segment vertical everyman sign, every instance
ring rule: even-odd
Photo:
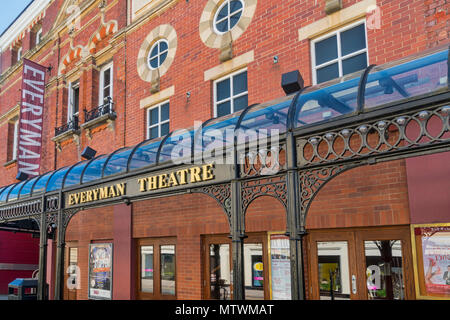
[[[46,71],[47,68],[23,58],[23,73],[21,97],[21,103],[18,144],[18,171],[26,174],[30,176],[35,176],[39,175],[41,156],[44,100]]]

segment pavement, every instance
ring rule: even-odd
[[[8,300],[8,295],[0,295],[0,301],[3,300]]]

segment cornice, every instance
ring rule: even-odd
[[[153,17],[157,15],[161,15],[164,11],[169,9],[173,6],[177,4],[180,0],[162,0],[158,3],[147,12],[128,25],[125,29],[125,33],[129,33],[135,31],[135,29],[142,25],[142,24],[147,22]]]
[[[33,20],[38,14],[48,7],[52,0],[40,0],[38,1],[34,1],[30,5],[17,19],[3,34],[0,38],[0,51],[2,52],[18,37],[28,26],[29,22]]]

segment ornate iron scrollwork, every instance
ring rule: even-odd
[[[228,222],[231,227],[231,188],[230,184],[221,184],[219,185],[212,185],[194,189],[190,190],[194,193],[202,193],[208,195],[217,201],[224,211],[227,216]]]
[[[355,168],[364,164],[363,162],[358,162],[358,163],[335,165],[302,171],[299,172],[300,190],[301,219],[300,224],[306,227],[306,215],[308,211],[312,201],[324,185],[335,177],[344,172],[350,169]]]
[[[450,142],[449,127],[450,106],[440,106],[425,110],[417,111],[384,119],[322,133],[318,135],[303,137],[297,140],[298,150],[298,167],[303,167],[335,163],[342,161],[357,160],[363,158],[379,156],[385,154],[391,154],[405,150],[410,151],[414,149],[443,143]]]
[[[37,200],[32,200],[20,203],[10,205],[0,208],[0,222],[7,222],[12,220],[16,220],[22,218],[26,219],[31,215],[35,215],[41,213],[42,204],[41,199],[35,199]]]
[[[57,211],[59,208],[59,196],[57,195],[52,196],[46,197],[46,211],[49,212]]]
[[[80,211],[82,211],[82,209],[80,208],[76,208],[74,209],[67,209],[63,211],[63,228],[65,229],[67,228],[70,221],[73,217],[76,214]]]
[[[279,175],[273,177],[267,178],[263,178],[252,180],[243,181],[241,189],[242,197],[242,212],[245,214],[250,203],[259,197],[267,195],[267,196],[271,196],[277,199],[282,203],[285,208],[287,208],[287,192],[286,175]]]
[[[278,173],[282,170],[286,170],[286,145],[281,145],[279,146],[273,146],[269,148],[260,148],[262,149],[248,151],[240,154],[239,158],[241,178],[259,176],[264,176],[273,175]]]

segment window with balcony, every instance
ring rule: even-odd
[[[113,101],[113,63],[109,63],[100,68],[99,81],[99,100],[97,106],[93,106],[89,111],[85,109],[85,122],[81,127],[87,129],[92,126],[105,121],[113,120],[117,117],[113,109],[114,104]]]
[[[66,132],[79,129],[78,123],[79,117],[80,90],[80,86],[78,81],[69,84],[68,94],[67,117],[66,123],[59,127],[55,128],[55,137],[63,134]]]
[[[112,98],[113,96],[113,65],[114,64],[110,63],[101,68],[100,73],[100,77],[99,98],[99,105],[103,105],[107,100],[108,98]]]
[[[68,115],[68,122],[72,122],[74,118],[79,116],[79,99],[80,89],[79,82],[75,82],[70,84],[69,90],[69,94]]]

